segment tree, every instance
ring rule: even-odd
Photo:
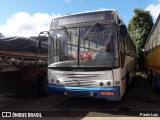
[[[150,33],[153,26],[153,20],[151,15],[149,11],[147,11],[140,9],[136,8],[135,10],[134,8],[134,13],[135,13],[133,17],[131,19],[128,26],[129,34],[130,32],[131,37],[136,45],[137,51],[137,63],[138,65],[137,70],[140,71],[144,70],[144,54],[143,52],[144,46]]]

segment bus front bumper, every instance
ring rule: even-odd
[[[119,86],[109,87],[97,87],[99,88],[91,87],[74,87],[64,86],[52,84],[48,84],[49,95],[50,94],[59,94],[69,96],[84,97],[100,98],[105,99],[111,101],[116,101],[120,100],[120,88]]]

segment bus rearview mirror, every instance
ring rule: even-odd
[[[125,25],[121,25],[120,28],[122,32],[125,32],[126,30],[126,26]]]
[[[41,51],[42,41],[44,41],[44,36],[48,36],[49,34],[49,32],[47,31],[42,31],[44,32],[40,32],[39,34],[37,46],[38,47],[38,51]],[[42,36],[43,36],[43,37],[42,38]]]

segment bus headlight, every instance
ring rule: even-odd
[[[54,79],[51,79],[51,82],[54,83]]]
[[[100,82],[100,86],[103,86],[105,84],[102,82]]]
[[[111,84],[111,82],[109,81],[107,81],[107,85],[110,86]]]
[[[56,82],[57,85],[61,83],[60,82],[58,79]]]

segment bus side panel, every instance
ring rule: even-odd
[[[135,73],[135,63],[136,65],[135,60],[136,58],[126,55],[125,56],[125,63],[123,68],[121,68],[121,77],[120,75],[121,81],[121,88],[120,86],[121,95],[120,96],[122,97],[126,91],[126,82],[128,79],[129,85],[131,83],[134,77]],[[129,75],[129,79],[127,76],[127,71]]]
[[[152,61],[152,69],[153,75],[152,79],[153,77],[153,82],[158,89],[160,89],[160,47],[158,48],[154,51],[153,52],[151,57],[152,57],[151,61],[152,59],[151,63]]]
[[[151,55],[151,59],[152,57],[151,62],[151,63],[153,71],[158,72],[156,73],[160,73],[160,47],[158,48],[154,51],[153,52]]]
[[[160,74],[155,72],[153,72],[153,81],[155,82],[153,82],[158,90],[160,91]]]
[[[125,71],[124,68],[118,68],[120,69],[115,69],[113,70],[114,78],[114,86],[118,86],[119,85],[115,85],[117,84],[115,83],[119,81],[120,85],[119,84],[120,88],[120,100],[121,98],[125,92],[126,90],[126,86],[125,88],[126,83],[126,79],[124,71]]]
[[[148,55],[145,60],[145,65],[147,77],[150,81],[151,79],[152,86],[154,83],[154,87],[155,85],[159,90],[160,88],[160,47],[158,48]]]

